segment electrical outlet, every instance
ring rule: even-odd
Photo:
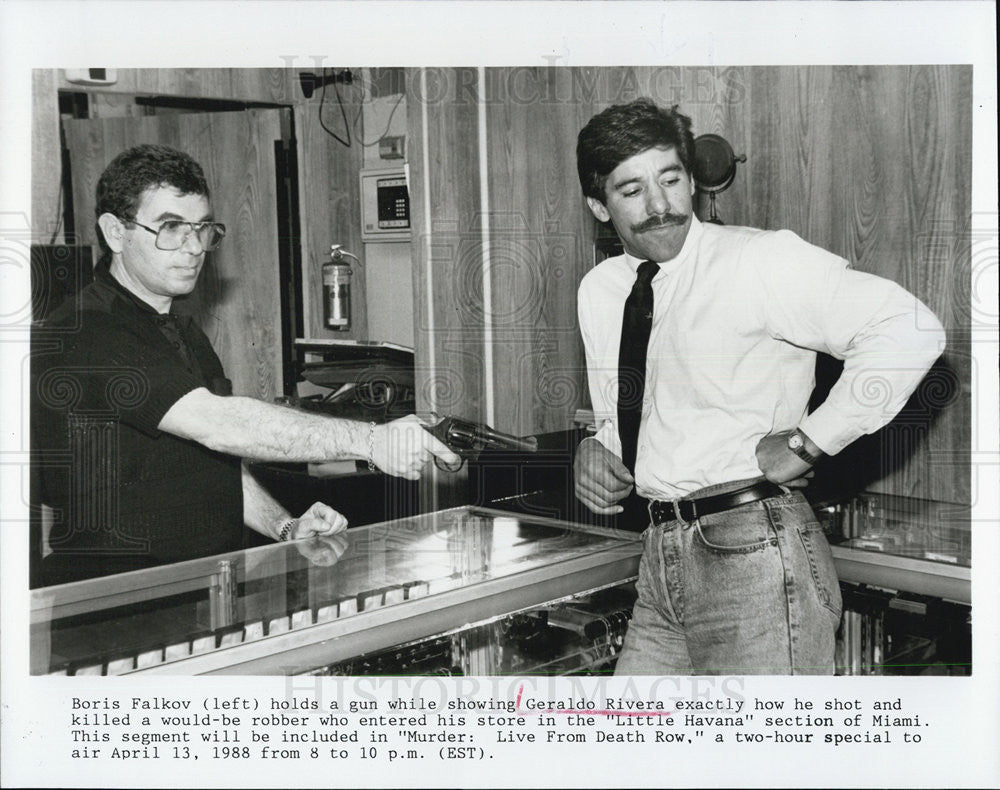
[[[386,136],[380,139],[379,144],[379,156],[383,159],[403,159],[405,156],[405,136],[400,135],[398,136]]]

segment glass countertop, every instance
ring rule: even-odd
[[[583,527],[545,518],[534,518],[478,508],[461,507],[348,530],[335,536],[278,544],[146,570],[35,590],[32,594],[32,672],[56,674],[120,674],[285,634],[509,577],[586,556],[630,547],[636,556],[640,550],[635,535]]]

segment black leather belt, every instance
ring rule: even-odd
[[[649,501],[648,509],[652,524],[656,525],[677,519],[690,522],[702,517],[775,496],[784,495],[784,490],[776,484],[765,481],[743,488],[721,494],[692,499],[683,499],[676,502],[653,500]]]

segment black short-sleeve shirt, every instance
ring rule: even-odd
[[[104,268],[76,299],[67,301],[33,333],[32,376],[32,455],[39,474],[41,501],[53,508],[55,520],[47,541],[50,551],[33,577],[48,585],[175,562],[238,549],[243,545],[241,460],[157,429],[168,409],[189,391],[204,387],[217,394],[228,395],[232,388],[207,338],[190,317],[159,313],[120,285]]]

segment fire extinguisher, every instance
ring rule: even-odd
[[[330,251],[331,260],[323,264],[324,315],[324,324],[327,329],[337,331],[351,331],[351,290],[350,281],[353,273],[350,264],[345,258],[352,258],[360,264],[359,258],[345,250],[339,244],[333,244]]]

